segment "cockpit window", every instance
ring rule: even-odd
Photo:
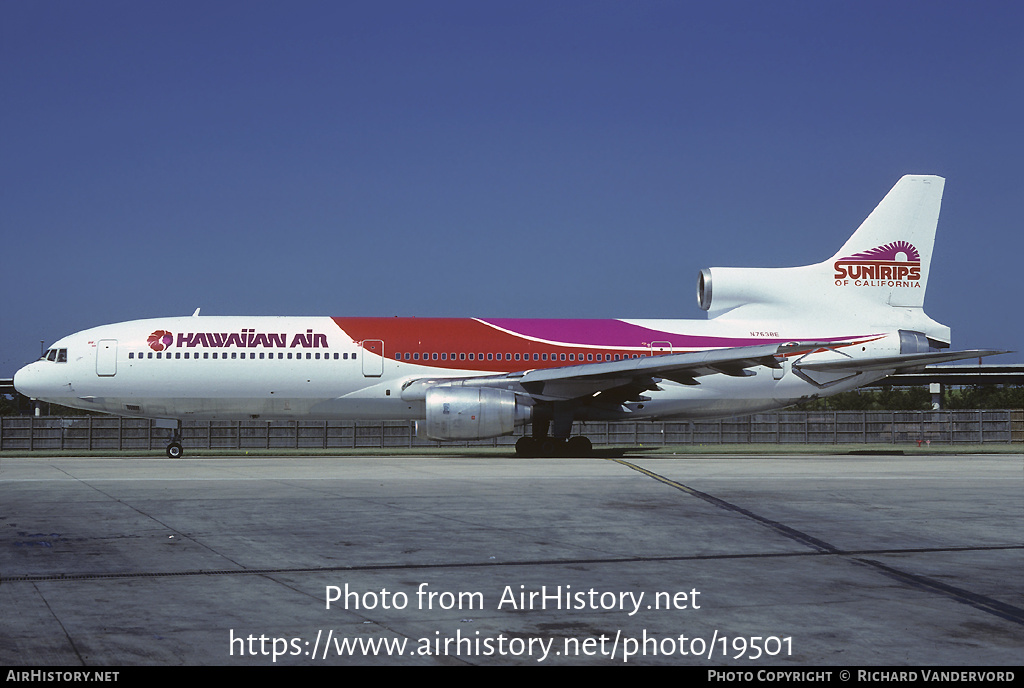
[[[52,362],[64,363],[67,362],[67,348],[58,349],[54,348],[55,349],[48,349],[41,355],[40,360],[46,360]]]

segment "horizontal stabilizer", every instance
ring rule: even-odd
[[[908,354],[864,359],[847,359],[822,362],[794,363],[794,368],[819,372],[859,372],[889,370],[901,371],[919,368],[928,365],[965,359],[1009,353],[1009,351],[995,350],[967,350],[967,351]]]

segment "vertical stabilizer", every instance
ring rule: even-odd
[[[944,178],[927,175],[909,175],[901,178],[836,254],[827,261],[811,265],[787,268],[714,268],[702,270],[698,282],[698,301],[711,318],[727,320],[769,320],[826,324],[853,323],[874,327],[899,326],[903,328],[931,332],[937,325],[922,313],[944,183]],[[948,340],[948,328],[940,327],[939,339]]]
[[[841,288],[870,288],[875,298],[895,307],[923,307],[943,190],[945,180],[940,176],[908,175],[901,178],[852,236],[828,262],[834,270],[836,287]]]

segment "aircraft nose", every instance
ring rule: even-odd
[[[33,398],[37,398],[43,393],[42,380],[38,369],[39,363],[33,363],[23,367],[16,372],[13,379],[15,389],[21,394],[27,397]]]

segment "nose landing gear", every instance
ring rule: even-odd
[[[180,426],[180,422],[174,427],[170,441],[166,448],[167,457],[173,459],[181,458],[183,454],[182,439]]]

